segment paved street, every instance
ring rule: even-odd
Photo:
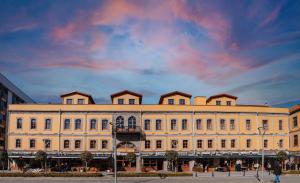
[[[121,183],[161,183],[181,183],[185,182],[192,183],[200,182],[211,183],[252,183],[259,182],[255,177],[249,176],[244,177],[240,176],[226,177],[228,176],[211,177],[207,177],[204,176],[195,178],[191,177],[169,177],[163,180],[157,177],[153,177],[137,178],[136,177],[120,178],[119,181]],[[76,178],[58,178],[42,177],[30,178],[16,177],[17,178],[10,177],[2,178],[4,177],[0,178],[0,183],[100,183],[98,182],[105,183],[113,183],[113,177],[91,178],[84,178],[80,177]],[[282,183],[299,183],[300,176],[294,175],[290,175],[286,176],[282,176]],[[266,183],[267,182],[271,182],[272,178],[269,176],[264,179]]]

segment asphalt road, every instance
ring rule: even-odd
[[[190,183],[197,183],[201,182],[210,183],[253,183],[260,182],[256,178],[251,176],[241,177],[234,177],[220,176],[218,177],[169,177],[165,179],[161,179],[157,177],[153,177],[137,178],[138,177],[119,178],[117,182],[124,183],[181,183],[185,182]],[[78,177],[78,178],[74,177],[70,178],[61,178],[39,177],[0,177],[0,183],[100,183],[112,183],[114,182],[112,177],[87,178]],[[283,183],[300,183],[300,175],[288,175],[286,176],[282,176],[281,181]],[[272,178],[273,177],[269,176],[264,178],[264,182],[272,182]]]

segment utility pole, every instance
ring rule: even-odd
[[[114,183],[117,183],[117,155],[116,140],[116,134],[117,130],[116,125],[112,122],[110,122],[110,125],[112,125],[113,141],[113,145],[114,157]]]
[[[262,166],[261,168],[262,174],[260,182],[263,183],[264,181],[263,182],[264,176],[264,142],[265,128],[263,127],[259,127],[258,130],[259,130],[259,134],[260,134],[262,138],[261,137],[262,151]]]

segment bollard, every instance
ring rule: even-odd
[[[212,170],[212,177],[214,177],[214,170]]]
[[[245,172],[246,170],[244,168],[243,172],[243,176],[245,176]]]
[[[229,177],[230,175],[230,170],[229,168],[228,175]]]

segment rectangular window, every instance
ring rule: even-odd
[[[22,129],[22,120],[23,119],[19,118],[17,120],[17,126],[16,124],[17,128],[18,129]]]
[[[188,140],[183,140],[183,144],[182,144],[184,149],[188,148]]]
[[[16,145],[15,143],[16,147],[17,148],[21,148],[21,139],[16,139]]]
[[[251,147],[251,139],[247,139],[246,143],[246,147],[249,148]]]
[[[226,102],[227,106],[231,106],[231,101],[228,101]]]
[[[30,128],[31,129],[36,129],[36,119],[31,119]]]
[[[182,119],[182,130],[187,130],[187,119]]]
[[[108,120],[107,119],[103,119],[102,122],[102,130],[108,130]]]
[[[80,149],[81,147],[81,140],[75,140],[75,149]]]
[[[135,99],[129,99],[129,103],[130,105],[134,105],[135,103]]]
[[[212,126],[212,120],[211,119],[207,119],[207,130],[212,130],[213,129]]]
[[[283,139],[280,139],[278,144],[279,146],[279,148],[283,148]]]
[[[220,106],[221,105],[221,101],[216,101],[216,105]]]
[[[96,119],[91,119],[90,122],[90,130],[95,130],[96,128],[97,123]]]
[[[107,149],[108,147],[108,141],[106,140],[102,140],[102,149]]]
[[[70,148],[70,141],[68,140],[64,140],[64,148],[66,149]]]
[[[65,119],[64,122],[64,129],[70,129],[70,119]]]
[[[246,130],[251,130],[251,121],[252,120],[248,119],[246,121]]]
[[[196,122],[196,129],[198,130],[202,130],[202,120],[201,119],[197,119]]]
[[[73,104],[73,100],[71,99],[67,99],[66,102],[68,104]]]
[[[118,104],[124,104],[124,99],[118,99]]]
[[[211,139],[207,141],[207,144],[208,148],[213,148],[213,139],[212,141]]]
[[[235,141],[236,143],[235,139],[232,139],[231,142],[231,148],[235,148]]]
[[[156,140],[156,147],[157,149],[161,149],[162,147],[162,141],[160,140]]]
[[[278,126],[279,124],[278,128],[279,130],[283,130],[283,121],[281,120],[279,120],[279,122]]]
[[[202,148],[203,146],[203,140],[197,140],[197,148]]]
[[[96,140],[90,140],[90,149],[95,149],[96,147]]]
[[[235,121],[236,120],[232,119],[230,121],[230,130],[235,130]]]
[[[185,99],[179,99],[179,104],[181,105],[185,105]]]
[[[221,130],[225,130],[226,128],[225,124],[225,120],[223,119],[221,119],[220,122],[220,128]]]
[[[298,145],[298,135],[294,135],[294,147],[297,147]]]
[[[78,99],[77,103],[78,101],[78,104],[85,104],[85,100],[83,99]]]
[[[171,122],[171,130],[177,130],[177,124],[176,119],[172,119]]]
[[[162,121],[159,119],[157,119],[156,122],[156,130],[161,130],[162,128]]]
[[[149,119],[145,119],[147,120],[144,120],[144,130],[150,130],[150,128],[151,124]]]
[[[46,119],[45,122],[45,129],[47,130],[51,129],[51,119]]]
[[[178,141],[176,140],[171,140],[171,147],[172,149],[176,149],[178,144]]]
[[[227,140],[223,139],[221,141],[221,148],[226,148],[226,141]]]
[[[35,148],[35,142],[37,142],[33,139],[30,139],[30,148]]]
[[[262,124],[263,122],[263,128],[264,130],[268,130],[269,126],[268,128],[268,120],[263,120]]]
[[[174,99],[168,99],[168,104],[170,105],[174,105]]]
[[[170,105],[174,105],[174,99],[168,99],[168,104]]]
[[[81,129],[81,119],[76,119],[75,122],[75,130],[77,130]]]
[[[145,143],[145,149],[150,149],[150,140],[146,140]]]
[[[44,139],[44,148],[45,148],[47,149],[51,147],[51,140],[49,139]]]
[[[298,120],[296,116],[294,117],[293,118],[293,126],[294,128],[298,127]]]
[[[264,148],[268,148],[268,140],[265,139],[264,142]]]

